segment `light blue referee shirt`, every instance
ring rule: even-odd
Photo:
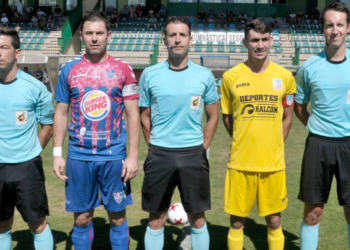
[[[333,137],[338,138],[350,136],[350,51],[346,50],[346,60],[339,62],[332,62],[327,59],[325,51],[308,59],[299,69],[296,76],[297,92],[295,97],[295,101],[300,104],[304,104],[311,101],[311,110],[309,120],[306,128],[311,132],[315,134],[327,137]]]
[[[218,96],[214,77],[210,70],[201,66],[197,65],[189,60],[187,68],[178,71],[169,68],[167,61],[145,69],[142,74],[139,83],[139,107],[151,107],[151,130],[150,143],[156,146],[170,148],[181,148],[197,146],[203,143],[202,123],[204,103],[213,104],[218,101]]]
[[[54,109],[52,99],[52,94],[49,92],[44,84],[25,72],[19,70],[14,81],[0,84],[0,163],[21,163],[32,159],[40,154],[42,150],[37,134],[37,123],[44,124],[53,124],[53,117]]]

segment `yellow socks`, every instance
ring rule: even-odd
[[[243,227],[239,228],[241,229],[236,229],[232,227],[230,227],[228,235],[228,250],[242,250],[243,248],[243,239],[244,241]]]
[[[269,250],[283,250],[284,248],[284,237],[281,226],[277,229],[273,229],[268,227],[268,244]]]

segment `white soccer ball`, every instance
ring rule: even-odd
[[[168,219],[171,224],[178,224],[183,225],[187,223],[188,223],[188,219],[187,214],[184,209],[182,203],[176,203],[172,205],[171,206],[168,211]]]

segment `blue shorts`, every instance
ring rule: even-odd
[[[66,212],[84,212],[89,211],[101,205],[104,205],[105,209],[110,212],[116,212],[123,211],[127,205],[133,205],[130,183],[131,182],[123,183],[121,176],[123,165],[123,160],[107,161],[84,161],[67,158],[66,166],[67,166],[66,174],[68,178],[66,181]],[[99,197],[100,193],[101,200]]]

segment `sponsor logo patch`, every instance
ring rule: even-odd
[[[16,125],[24,125],[28,123],[27,119],[28,117],[28,112],[26,111],[16,111],[15,113],[16,121]]]
[[[273,78],[273,88],[278,91],[282,89],[282,79],[277,79]]]
[[[201,100],[201,96],[191,96],[191,110],[199,110],[200,108]]]
[[[82,99],[81,106],[81,110],[85,118],[86,118],[92,121],[98,121],[104,119],[108,114],[110,110],[110,100],[106,93],[102,91],[98,90],[92,90],[84,95]]]

